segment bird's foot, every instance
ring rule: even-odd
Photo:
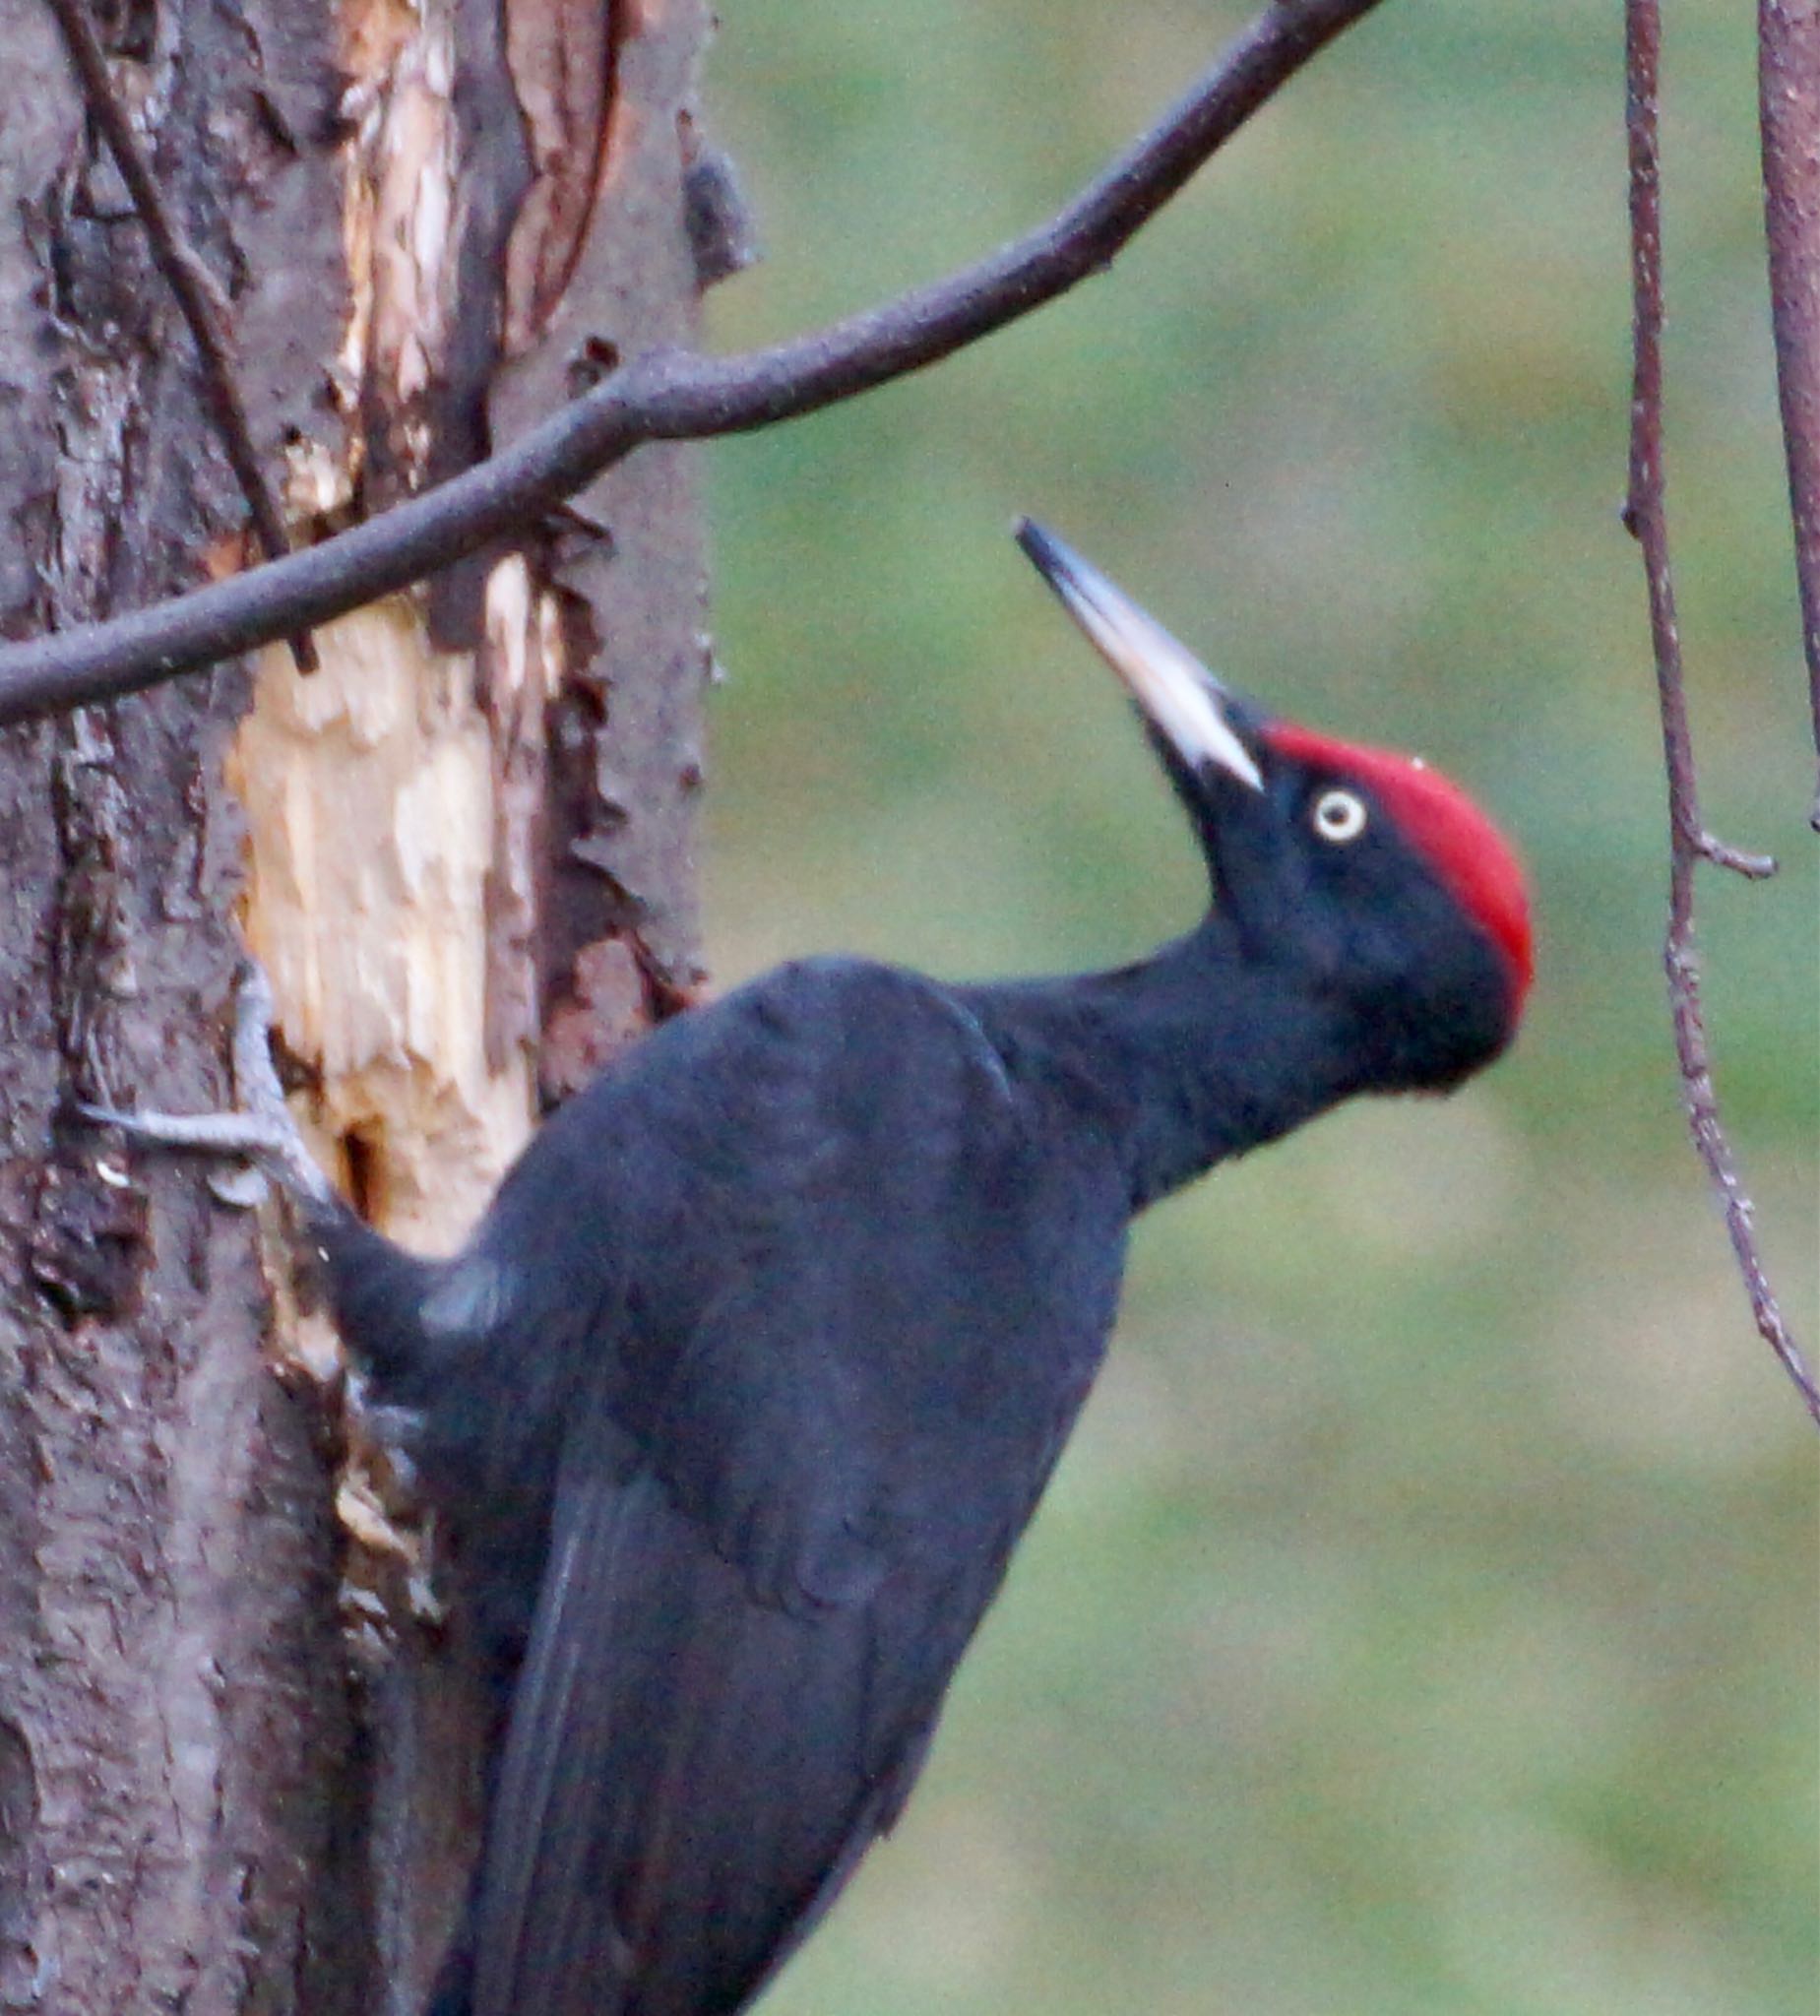
[[[273,1000],[269,980],[257,963],[249,959],[242,966],[236,990],[233,1070],[238,1109],[224,1112],[181,1114],[80,1103],[76,1110],[94,1123],[114,1126],[129,1137],[163,1146],[224,1157],[240,1157],[253,1166],[256,1186],[250,1190],[236,1178],[212,1179],[212,1187],[223,1201],[244,1206],[259,1201],[258,1174],[269,1174],[295,1195],[322,1202],[332,1195],[326,1177],[311,1158],[285,1102],[270,1052]]]

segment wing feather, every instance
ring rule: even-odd
[[[763,1601],[649,1468],[621,1481],[596,1467],[580,1471],[560,1488],[554,1549],[501,1760],[476,1904],[474,2016],[690,2016],[741,2008],[837,1893],[877,1832],[895,1816],[921,1762],[952,1660],[939,1649],[919,1675],[895,1659],[889,1684],[879,1686],[880,1630],[911,1596],[905,1590],[808,1617]],[[936,1602],[956,1612],[931,1641],[966,1635],[990,1591],[948,1586]]]
[[[482,1245],[526,1283],[507,1339],[562,1403],[530,1411],[561,1440],[541,1582],[500,1758],[471,1920],[472,2016],[725,2016],[744,2007],[830,1903],[914,1783],[952,1672],[997,1585],[1098,1359],[1113,1309],[1127,1199],[1115,1157],[1092,1144],[1058,1153],[974,1019],[929,984],[880,968],[793,968],[654,1036],[627,1067],[559,1114],[497,1201]],[[533,1281],[593,1312],[561,1352],[539,1330]],[[476,1403],[469,1417],[492,1439],[512,1425]]]

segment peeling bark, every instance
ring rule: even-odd
[[[549,870],[539,959],[545,1027],[589,1015],[583,963],[592,948],[614,944],[629,950],[645,978],[643,1018],[669,1013],[699,980],[693,864],[695,803],[703,779],[701,704],[709,666],[703,553],[690,449],[654,445],[581,493],[547,549],[549,578],[558,596],[567,666],[550,724]],[[694,340],[699,289],[685,194],[701,56],[710,23],[700,0],[638,0],[612,9],[611,80],[590,226],[553,305],[537,290],[534,276],[557,263],[557,252],[533,258],[517,239],[504,324],[523,341],[497,376],[489,406],[494,443],[511,441],[562,395],[592,355],[633,355],[656,346]],[[533,46],[554,0],[507,0],[509,46]],[[546,1057],[544,1096],[558,1100],[575,1085],[561,1055]],[[552,218],[575,205],[550,202]]]
[[[643,455],[531,545],[322,631],[323,669],[303,680],[283,654],[0,738],[0,2006],[80,2011],[409,2010],[446,1937],[473,1842],[481,1720],[425,1592],[422,1537],[396,1533],[381,1461],[338,1416],[339,1364],[320,1318],[297,1310],[280,1250],[177,1161],[132,1160],[62,1117],[71,1098],[199,1108],[225,1098],[223,1020],[243,937],[266,964],[320,1151],[387,1228],[425,1250],[457,1242],[550,1098],[664,1010],[696,977],[691,841],[705,650],[700,541],[686,450]],[[546,0],[343,0],[339,15],[263,0],[169,0],[110,16],[115,86],[145,134],[159,182],[227,302],[253,432],[302,535],[432,481],[549,408],[592,344],[631,350],[690,334],[696,302],[682,178],[706,17],[694,0],[574,9]],[[0,0],[10,85],[0,147],[0,633],[19,637],[150,599],[243,559],[242,505],[198,396],[194,358],[108,158],[96,149],[39,0]]]

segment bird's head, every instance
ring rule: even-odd
[[[1206,854],[1222,928],[1234,934],[1247,962],[1281,971],[1286,981],[1354,1007],[1372,1087],[1383,1090],[1445,1088],[1497,1055],[1515,1035],[1532,975],[1533,958],[1526,877],[1510,843],[1461,788],[1414,757],[1328,737],[1282,720],[1228,689],[1116,586],[1048,533],[1027,520],[1016,531],[1024,549],[1132,695]]]

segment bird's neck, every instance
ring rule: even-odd
[[[1024,1067],[1066,1102],[1089,1109],[1096,1123],[1111,1132],[1127,1166],[1134,1211],[1178,1188],[1221,1161],[1276,1139],[1360,1088],[1343,1007],[1284,972],[1247,959],[1232,930],[1217,915],[1141,963],[1107,973],[979,990]]]

